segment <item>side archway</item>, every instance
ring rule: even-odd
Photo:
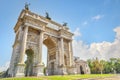
[[[34,53],[32,49],[27,49],[26,51],[26,55],[27,57],[25,63],[26,64],[25,69],[25,76],[32,76],[33,74],[33,55]]]

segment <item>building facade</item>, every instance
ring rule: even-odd
[[[9,71],[8,72],[9,76],[19,77],[26,76],[40,76],[44,75],[43,70],[45,66],[44,65],[42,62],[42,50],[43,44],[46,45],[48,51],[47,52],[47,71],[48,75],[54,75],[71,74],[75,74],[77,69],[76,69],[74,60],[73,59],[72,40],[73,33],[70,32],[66,24],[62,25],[51,20],[51,17],[50,19],[47,13],[47,17],[44,17],[34,13],[29,10],[28,7],[24,9],[23,9],[14,28],[14,31],[16,35],[15,40],[13,46],[13,50],[10,65]],[[25,57],[25,56],[27,56],[26,60]]]
[[[81,59],[78,57],[74,57],[75,66],[76,70],[76,74],[90,74],[90,69],[87,62],[83,60],[79,60]]]

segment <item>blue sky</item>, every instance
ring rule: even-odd
[[[31,3],[30,4],[30,9],[31,11],[43,16],[45,16],[45,12],[47,11],[52,19],[53,20],[59,23],[63,24],[63,22],[67,22],[70,29],[73,33],[77,28],[78,30],[80,35],[79,36],[74,38],[76,41],[83,41],[86,45],[90,45],[93,43],[100,43],[104,41],[109,42],[113,42],[115,38],[115,31],[114,33],[113,29],[120,25],[120,0],[8,0],[0,0],[0,42],[0,66],[5,64],[6,62],[10,60],[12,51],[12,47],[14,40],[15,36],[14,31],[13,29],[17,21],[19,15],[21,11],[24,7],[25,2]]]

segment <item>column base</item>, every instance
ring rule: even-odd
[[[15,78],[16,77],[24,77],[25,76],[24,72],[25,66],[24,62],[23,64],[19,63],[18,64],[16,70]]]
[[[44,65],[38,64],[39,65],[35,66],[35,76],[44,76]]]
[[[68,73],[67,72],[67,68],[64,66],[63,65],[60,69],[61,73],[60,71],[60,75],[67,75]]]
[[[63,75],[67,75],[68,74],[66,68],[63,68],[63,73],[62,71]]]
[[[77,74],[77,68],[73,66],[72,66],[68,68],[68,73],[71,74]]]

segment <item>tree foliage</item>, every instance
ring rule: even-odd
[[[99,74],[102,73],[100,74],[105,73],[103,74],[110,73],[120,73],[120,58],[110,58],[108,61],[104,60],[98,60],[98,58],[94,59],[91,59],[87,60],[89,66],[91,71],[91,73],[95,74]]]

